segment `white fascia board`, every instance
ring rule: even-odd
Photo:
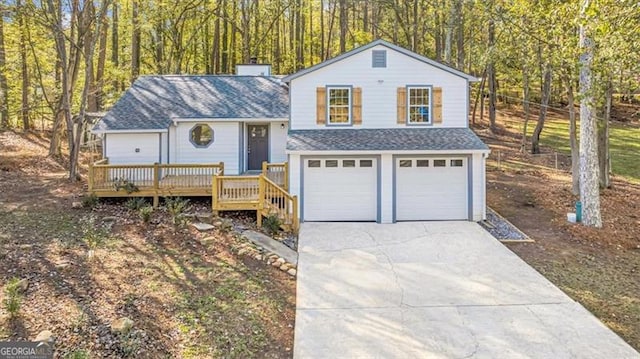
[[[473,154],[477,153],[480,154],[488,154],[492,151],[488,149],[489,150],[401,150],[388,150],[382,151],[378,150],[360,151],[298,151],[286,150],[286,154],[306,156],[314,156],[312,155],[323,156],[331,155],[340,156],[349,156],[372,155],[388,154],[401,155],[450,155]]]
[[[124,134],[145,133],[167,133],[169,129],[133,129],[129,130],[92,130],[91,133],[96,134],[102,134],[117,133]]]
[[[283,118],[179,118],[173,119],[174,126],[178,123],[185,122],[289,122],[288,116]]]

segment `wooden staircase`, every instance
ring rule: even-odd
[[[288,163],[272,164],[264,162],[261,175],[235,176],[214,175],[212,186],[212,209],[214,213],[222,211],[251,210],[256,210],[258,226],[262,226],[262,219],[275,214],[282,223],[281,227],[287,231],[297,231],[299,227],[298,206],[298,197],[288,194]]]

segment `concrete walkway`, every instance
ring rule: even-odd
[[[639,354],[580,305],[572,300],[476,224],[467,222],[428,222],[385,225],[371,223],[304,223],[300,231],[294,358],[599,358],[640,358]]]

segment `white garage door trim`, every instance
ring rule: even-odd
[[[471,220],[472,216],[473,183],[472,168],[472,155],[467,155],[445,154],[441,155],[393,155],[393,221],[445,220]],[[459,159],[463,159],[463,167],[467,167],[465,172],[464,168],[460,168],[464,173],[466,196],[464,199],[464,213],[460,210],[452,210],[450,211],[458,213],[444,214],[439,217],[438,215],[428,214],[424,217],[407,215],[406,211],[399,210],[401,197],[398,193],[399,186],[403,181],[399,177],[398,173],[399,169],[399,164],[401,160],[413,160],[412,166],[417,166],[416,159],[423,159],[429,161],[427,169],[431,170],[435,170],[433,161],[438,159],[445,160],[447,168],[451,167],[451,160]],[[416,194],[416,190],[412,190],[412,196]]]
[[[300,161],[301,171],[300,182],[301,206],[301,221],[380,221],[381,210],[380,205],[380,183],[381,171],[380,160],[381,156],[374,156],[370,155],[360,156],[301,156]],[[310,214],[309,208],[306,208],[310,201],[314,201],[314,195],[307,191],[311,184],[316,189],[318,185],[323,186],[324,182],[327,178],[323,175],[323,181],[308,183],[310,169],[308,166],[308,160],[317,160],[321,161],[321,166],[318,170],[325,172],[326,160],[334,160],[338,161],[338,168],[344,168],[344,160],[354,160],[356,166],[355,170],[358,171],[361,167],[366,172],[369,167],[362,167],[360,160],[370,160],[372,164],[369,174],[373,176],[372,181],[356,181],[365,192],[374,195],[365,197],[365,202],[351,207],[343,205],[332,215],[327,216],[313,212]],[[330,195],[325,195],[330,192],[329,187],[336,187],[328,185],[327,188],[320,187],[319,193],[325,194],[323,200],[331,201]],[[339,195],[339,199],[335,199],[336,203],[344,197]],[[354,207],[357,211],[351,211]],[[356,184],[352,181],[351,186]],[[366,173],[362,173],[365,177]]]

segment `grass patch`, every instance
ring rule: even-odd
[[[255,310],[252,296],[248,294],[255,290],[250,283],[231,277],[217,284],[211,295],[200,295],[193,293],[184,293],[179,301],[179,309],[180,330],[183,335],[188,338],[189,345],[185,348],[183,353],[184,357],[200,357],[204,356],[234,358],[258,357],[262,349],[270,343],[260,310]],[[208,342],[209,346],[201,345]]]
[[[640,161],[636,160],[640,152],[640,126],[616,122],[610,123],[610,148],[613,173],[624,177],[635,183],[640,183]],[[568,118],[564,119],[556,117],[546,119],[543,131],[541,132],[540,144],[551,147],[560,152],[568,155],[570,154],[569,135],[569,123]],[[522,125],[514,120],[506,123],[506,127],[521,132]],[[535,128],[535,120],[529,123],[528,130],[528,136],[531,136]],[[579,130],[579,120],[578,122],[578,132]]]

